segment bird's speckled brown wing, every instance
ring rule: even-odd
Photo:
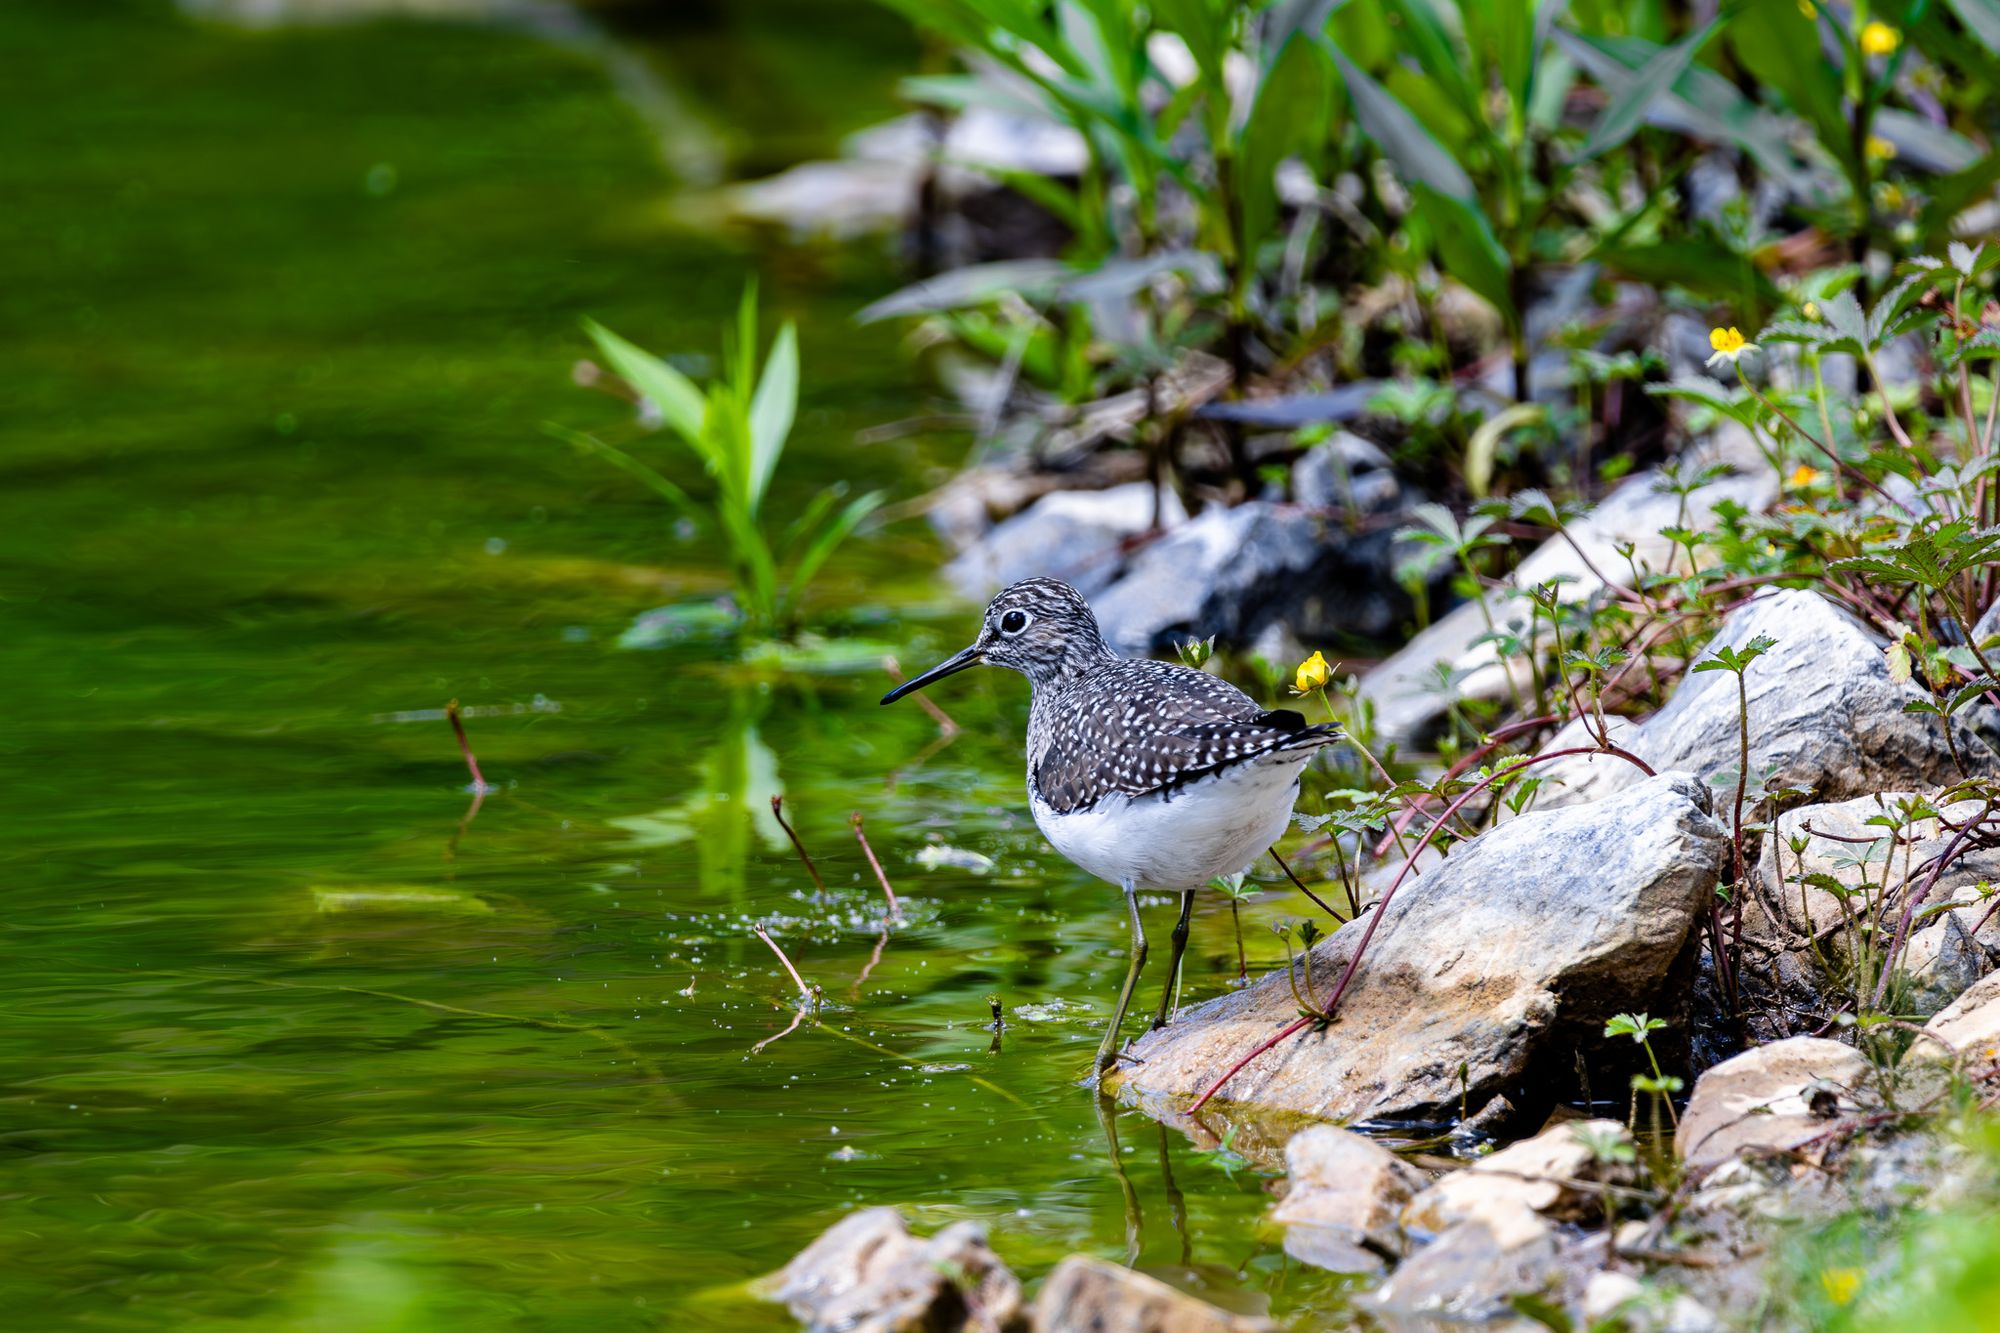
[[[1085,810],[1110,793],[1134,796],[1165,791],[1222,769],[1275,751],[1317,748],[1339,737],[1338,727],[1309,727],[1301,715],[1289,710],[1266,711],[1229,683],[1190,668],[1152,661],[1119,659],[1086,676],[1038,708],[1030,775],[1036,795],[1056,814]]]

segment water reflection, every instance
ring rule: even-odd
[[[726,705],[700,765],[695,789],[681,799],[644,814],[612,817],[607,823],[628,833],[627,849],[657,852],[692,844],[698,856],[698,884],[705,902],[724,901],[733,912],[749,911],[747,872],[753,840],[768,853],[786,853],[790,844],[772,808],[772,798],[784,796],[776,757],[757,730],[770,706],[769,691],[738,682],[725,687]]]

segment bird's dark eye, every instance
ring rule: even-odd
[[[999,627],[1002,633],[1009,635],[1018,635],[1029,625],[1031,617],[1024,611],[1016,609],[1007,612],[1000,618]]]

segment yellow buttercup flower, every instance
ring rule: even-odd
[[[1864,55],[1874,57],[1891,55],[1899,48],[1902,39],[1901,34],[1894,28],[1879,21],[1869,21],[1859,33],[1859,46]]]
[[[1706,363],[1712,367],[1725,360],[1734,365],[1745,352],[1760,350],[1756,344],[1748,342],[1738,328],[1731,326],[1711,329],[1710,340],[1713,354]]]
[[[1797,466],[1789,478],[1790,485],[1795,488],[1801,488],[1811,485],[1819,479],[1820,475],[1818,470],[1808,465],[1801,464]]]
[[[1295,679],[1295,691],[1302,695],[1323,688],[1330,680],[1331,670],[1322,653],[1317,650],[1297,668]]]
[[[1844,1306],[1852,1301],[1861,1286],[1863,1275],[1859,1269],[1848,1267],[1824,1269],[1820,1275],[1821,1284],[1827,1295],[1835,1304]]]
[[[1895,159],[1899,151],[1893,142],[1879,135],[1869,135],[1865,140],[1864,151],[1867,158],[1874,161],[1887,161]]]

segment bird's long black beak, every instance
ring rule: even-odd
[[[968,647],[923,673],[905,682],[884,696],[880,702],[885,705],[893,702],[908,694],[934,682],[980,664],[982,659],[978,644]]]

